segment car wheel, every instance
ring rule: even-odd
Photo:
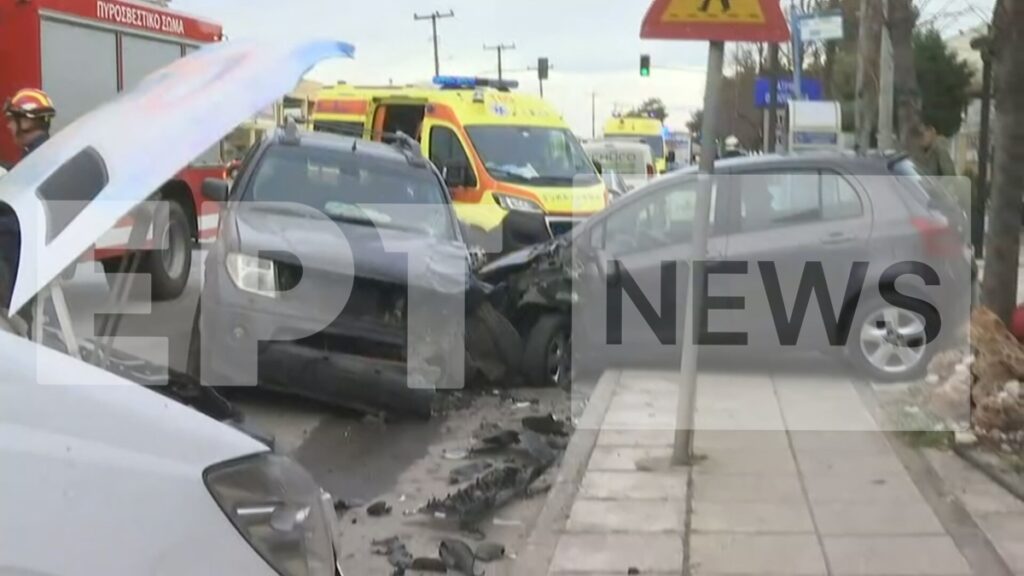
[[[550,313],[539,317],[529,332],[523,356],[523,370],[529,385],[550,387],[551,386],[567,387],[571,382],[572,360],[571,333],[569,324],[561,314]]]
[[[918,314],[882,301],[877,301],[860,306],[847,343],[847,357],[859,371],[871,380],[887,382],[912,380],[921,376],[926,369],[936,343],[926,343],[924,319]]]
[[[178,202],[166,202],[167,210],[159,210],[154,221],[154,240],[166,248],[148,251],[139,270],[150,274],[152,300],[157,301],[171,300],[181,295],[186,286],[191,268],[192,248],[192,229],[187,214]]]

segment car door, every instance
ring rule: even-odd
[[[583,233],[583,301],[574,316],[574,327],[584,329],[579,333],[606,359],[618,363],[645,363],[652,360],[678,356],[682,334],[682,325],[692,252],[692,237],[698,182],[694,175],[669,179],[625,198],[590,223]],[[719,206],[716,187],[712,194],[711,235],[708,244],[708,260],[718,260],[724,256],[726,239],[717,228]]]
[[[730,219],[735,223],[729,235],[726,257],[730,261],[747,263],[746,281],[731,284],[729,295],[744,297],[744,310],[737,316],[741,321],[728,323],[732,326],[742,326],[748,335],[748,345],[758,348],[819,347],[829,343],[816,294],[803,294],[801,299],[808,303],[802,323],[791,324],[799,286],[815,277],[826,283],[832,310],[824,313],[838,317],[851,273],[857,262],[867,262],[872,220],[868,197],[855,180],[835,170],[813,167],[737,174],[730,179],[731,194]]]

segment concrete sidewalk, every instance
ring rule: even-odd
[[[736,575],[991,576],[1014,573],[986,541],[982,551],[966,550],[970,537],[955,541],[947,524],[957,521],[957,513],[942,512],[943,523],[933,509],[937,498],[920,489],[886,435],[879,431],[853,382],[840,376],[805,375],[701,374],[698,396],[696,450],[707,458],[692,469],[660,467],[650,470],[650,462],[670,457],[678,386],[674,374],[651,372],[609,372],[602,378],[594,397],[605,396],[604,405],[588,407],[595,431],[579,430],[576,435],[594,435],[576,491],[552,506],[564,510],[563,529],[553,531],[547,568],[530,572],[566,576],[574,574]],[[952,533],[980,535],[958,526]]]

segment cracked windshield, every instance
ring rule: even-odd
[[[578,0],[406,0],[348,6],[320,0],[0,0],[0,455],[5,463],[0,508],[0,574],[351,576],[441,574],[508,576],[1024,576],[1024,199],[1024,3],[1020,0],[647,0],[596,5]]]

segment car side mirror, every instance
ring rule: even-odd
[[[601,163],[595,160],[596,161],[592,161],[593,164],[596,171],[599,175],[603,175],[603,167]]]
[[[228,182],[222,179],[212,178],[205,178],[202,184],[201,190],[203,197],[209,200],[217,202],[223,202],[227,201],[229,193],[229,186]]]

